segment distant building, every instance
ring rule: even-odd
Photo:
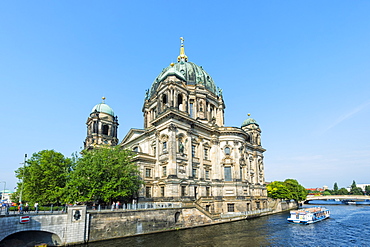
[[[188,61],[182,38],[178,63],[173,63],[162,71],[152,84],[150,90],[147,90],[142,110],[144,118],[144,129],[131,129],[120,143],[118,144],[117,133],[118,121],[112,110],[104,101],[94,107],[87,121],[87,136],[85,142],[85,150],[101,144],[118,145],[138,153],[134,160],[138,166],[145,184],[139,192],[139,201],[188,201],[195,202],[206,210],[212,213],[235,212],[267,208],[267,193],[265,185],[263,155],[265,151],[261,144],[261,130],[259,125],[253,118],[247,118],[240,127],[224,127],[224,113],[225,105],[221,89],[216,86],[211,76],[200,66]]]
[[[1,201],[7,202],[10,203],[11,201],[11,195],[13,192],[9,190],[6,189],[5,191],[3,190],[0,191],[0,197]]]
[[[321,194],[326,190],[323,188],[306,188],[306,191],[307,189],[309,195],[320,194]]]

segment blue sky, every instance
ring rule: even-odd
[[[240,126],[249,112],[262,128],[262,144],[265,148],[265,169],[267,181],[297,179],[304,187],[320,187],[327,185],[332,188],[335,181],[341,187],[349,186],[354,179],[357,183],[369,183],[370,157],[370,1],[128,1],[1,1],[0,6],[0,87],[3,104],[0,125],[1,132],[0,155],[0,181],[6,181],[8,189],[13,189],[17,181],[13,172],[20,166],[24,156],[46,149],[53,149],[68,156],[81,150],[86,134],[86,120],[94,105],[101,102],[102,95],[119,117],[119,137],[121,141],[130,128],[143,128],[142,108],[145,92],[162,69],[178,58],[180,42],[179,37],[185,37],[185,51],[190,61],[202,66],[213,78],[217,86],[223,89],[226,126]]]

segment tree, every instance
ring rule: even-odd
[[[291,198],[291,194],[290,192],[284,183],[285,182],[278,181],[274,181],[267,185],[267,188],[268,196],[275,199],[287,199]]]
[[[365,186],[365,193],[366,195],[370,195],[370,185],[366,185],[368,186]]]
[[[342,188],[338,190],[337,195],[348,195],[349,193],[347,189],[346,188]]]
[[[363,188],[358,187],[354,187],[356,188],[351,189],[350,194],[355,195],[363,195],[364,193],[362,189]]]
[[[323,193],[324,196],[331,195],[331,191],[329,190],[325,190]]]
[[[333,194],[336,195],[338,191],[338,186],[336,182],[335,181],[333,188]]]
[[[34,153],[30,159],[26,163],[26,164],[15,171],[17,178],[22,181],[17,184],[18,189],[13,198],[17,201],[22,197],[22,201],[35,202],[42,204],[54,203],[59,203],[65,201],[65,195],[64,191],[68,177],[68,175],[73,165],[72,159],[66,157],[62,154],[53,150],[44,150],[37,153]]]
[[[297,180],[293,179],[286,179],[284,182],[284,183],[292,195],[292,197],[288,199],[292,199],[298,202],[298,201],[302,201],[305,200],[308,193],[306,189],[301,185],[299,184]]]
[[[279,181],[275,181],[267,185],[268,196],[272,198],[278,199],[282,199],[300,201],[305,200],[308,193],[306,189],[295,180],[293,179],[287,179],[283,182]]]
[[[353,179],[353,182],[351,186],[350,193],[350,194],[355,195],[363,195],[363,192],[361,188],[359,187],[357,187],[356,183]]]
[[[68,197],[70,201],[77,201],[81,202],[94,201],[100,201],[108,203],[113,200],[124,200],[129,198],[136,194],[142,183],[140,177],[138,176],[139,172],[137,166],[132,162],[133,154],[131,151],[125,150],[118,146],[113,147],[109,146],[105,147],[103,146],[96,149],[82,151],[82,157],[77,158],[76,165],[74,170],[71,175],[71,178],[68,184]]]

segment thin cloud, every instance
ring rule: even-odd
[[[356,107],[350,112],[346,114],[341,116],[332,124],[325,129],[321,134],[323,134],[329,130],[333,128],[342,122],[346,120],[363,110],[370,105],[370,100],[369,100],[364,103]]]

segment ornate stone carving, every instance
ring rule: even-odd
[[[168,126],[168,130],[171,131],[175,131],[177,128],[178,127],[174,124],[172,123]]]

